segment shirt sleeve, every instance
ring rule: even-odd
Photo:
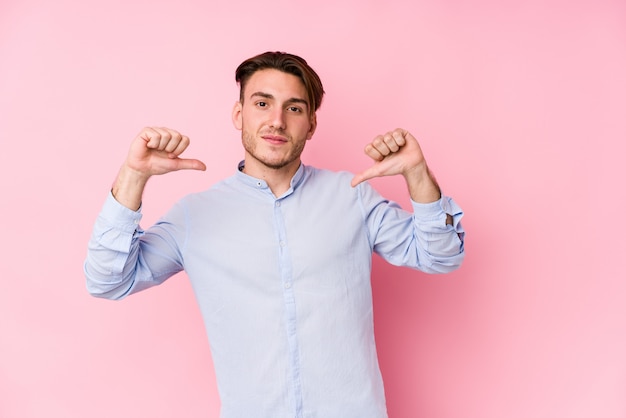
[[[450,197],[443,195],[438,201],[426,204],[422,204],[411,201],[413,208],[413,224],[417,243],[423,260],[422,264],[432,273],[445,273],[460,267],[464,256],[464,242],[465,232],[461,223],[463,212],[459,205]],[[452,217],[452,224],[446,224],[448,214]]]
[[[139,225],[142,215],[140,210],[135,212],[121,205],[110,192],[95,223],[88,246],[87,256],[84,265],[87,291],[94,296],[110,299],[121,299],[129,295],[161,283],[169,277],[183,269],[176,232],[171,230],[174,223],[161,220],[146,233]],[[177,212],[173,211],[171,216],[175,217]]]
[[[415,268],[428,273],[445,273],[457,269],[461,264],[464,257],[464,240],[465,232],[461,224],[463,212],[453,199],[445,195],[435,202],[424,204],[411,201],[413,213],[403,209],[396,203],[384,199],[368,183],[362,183],[360,197],[371,245],[374,251],[390,263],[395,265]],[[452,217],[452,225],[446,224],[447,215]]]

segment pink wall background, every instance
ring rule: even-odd
[[[2,0],[0,7],[0,172],[2,223],[0,245],[0,417],[217,417],[219,407],[204,328],[188,282],[182,274],[160,287],[117,303],[93,299],[85,292],[82,266],[90,229],[131,140],[143,125],[165,125],[181,130],[193,139],[187,155],[205,160],[209,171],[177,173],[153,180],[146,195],[144,225],[149,225],[183,194],[203,189],[232,172],[242,155],[238,134],[230,123],[230,109],[237,96],[233,70],[244,58],[268,50],[285,50],[303,55],[320,73],[328,93],[319,115],[319,128],[303,157],[307,163],[333,169],[361,170],[369,164],[361,149],[374,135],[401,126],[416,134],[442,186],[466,209],[467,259],[458,273],[436,277],[394,268],[376,260],[373,281],[377,340],[391,418],[549,418],[626,418],[626,285],[624,269],[624,144],[626,140],[626,2],[606,0],[504,2],[488,1],[375,1],[257,2],[145,1]],[[373,181],[382,192],[406,205],[405,187],[398,178]]]

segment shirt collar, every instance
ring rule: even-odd
[[[265,189],[269,190],[269,187],[265,181],[261,179],[251,176],[243,172],[244,164],[243,160],[238,163],[238,169],[236,173],[236,177],[245,184],[256,189]],[[284,195],[290,194],[294,190],[301,184],[304,177],[305,171],[308,168],[303,164],[301,162],[296,172],[292,178],[290,182],[290,189]]]

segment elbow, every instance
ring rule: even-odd
[[[121,292],[116,288],[110,288],[103,286],[95,284],[88,280],[86,284],[86,289],[89,294],[94,297],[102,299],[113,300],[121,300],[126,296],[127,292]]]
[[[427,273],[436,274],[441,274],[450,273],[459,269],[463,262],[465,255],[462,247],[459,252],[453,255],[446,257],[433,257],[427,268],[423,268],[422,270]]]
[[[89,270],[86,264],[84,270],[86,281],[86,291],[92,296],[98,298],[112,300],[121,300],[129,294],[132,287],[132,281],[130,284],[123,281],[112,281],[110,277],[103,278],[89,271]]]
[[[454,239],[445,241],[434,247],[437,248],[436,253],[430,254],[432,273],[449,273],[459,269],[461,266],[465,257],[464,244],[464,233],[456,233]]]

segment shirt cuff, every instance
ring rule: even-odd
[[[439,200],[429,203],[418,203],[411,200],[415,217],[421,219],[435,219],[445,217],[444,215],[450,215],[454,218],[460,218],[463,213],[462,209],[456,203],[452,198],[443,195]]]
[[[108,223],[128,232],[133,232],[137,229],[141,219],[142,218],[141,207],[136,211],[131,210],[120,203],[114,198],[110,191],[101,211],[100,216]]]

